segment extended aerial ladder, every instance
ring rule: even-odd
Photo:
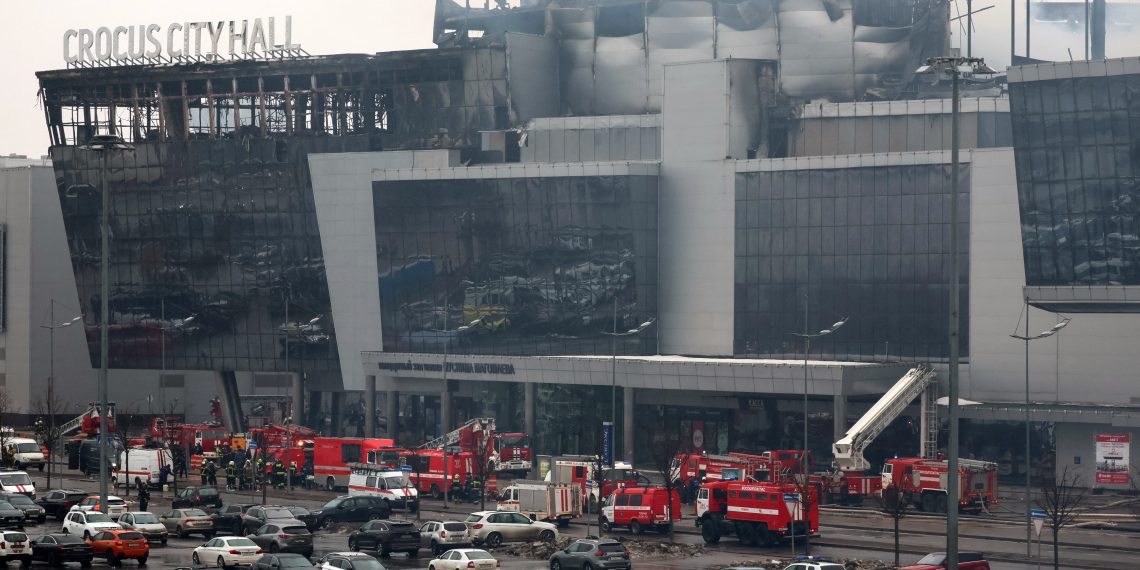
[[[833,453],[838,467],[844,471],[865,471],[871,467],[863,455],[866,449],[903,411],[913,400],[921,395],[921,433],[920,456],[932,457],[937,447],[938,424],[936,406],[936,375],[928,365],[920,365],[911,369],[889,390],[848,430],[843,438],[833,444]]]
[[[103,419],[103,414],[100,414],[99,403],[90,403],[88,409],[78,416],[60,426],[59,436],[62,437],[66,436],[77,430],[82,429],[85,434],[91,437],[99,436],[99,424]],[[115,402],[108,402],[108,412],[106,415],[108,434],[115,431]]]
[[[463,433],[471,433],[473,438],[475,432],[481,432],[485,434],[481,441],[471,442],[472,448],[476,445],[486,445],[486,438],[490,436],[495,430],[495,420],[492,418],[473,418],[451,432],[420,445],[415,449],[440,449],[453,446],[461,442]]]

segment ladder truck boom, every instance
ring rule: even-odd
[[[484,439],[490,435],[495,431],[495,420],[492,418],[473,418],[458,428],[442,436],[429,441],[417,447],[416,449],[441,449],[445,447],[453,446],[461,441],[461,436],[466,432],[482,432],[484,434]]]
[[[838,467],[844,471],[863,471],[869,469],[870,465],[863,454],[872,441],[895,420],[912,401],[931,387],[936,375],[928,365],[919,365],[909,371],[869,409],[867,413],[848,430],[843,438],[833,444],[833,453]],[[934,413],[934,410],[924,410],[924,413]]]

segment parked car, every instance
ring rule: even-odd
[[[43,471],[46,463],[43,449],[37,441],[33,439],[27,438],[9,437],[5,442],[5,450],[11,459],[13,464],[16,469],[24,469],[28,467],[37,467],[39,471]]]
[[[17,508],[8,502],[0,501],[0,527],[7,528],[14,528],[23,529],[25,522],[25,516],[23,511]]]
[[[845,566],[844,565],[822,560],[812,560],[807,560],[799,561],[784,568],[784,570],[844,570]]]
[[[87,540],[92,549],[94,556],[104,558],[113,566],[120,566],[124,559],[138,560],[139,565],[145,565],[149,555],[149,543],[142,534],[133,530],[121,530],[107,530],[96,533]]]
[[[420,533],[412,523],[406,521],[390,520],[373,520],[367,522],[348,536],[348,546],[350,550],[357,551],[363,549],[368,549],[379,551],[383,557],[394,551],[402,551],[413,557],[417,556],[420,545]]]
[[[116,496],[108,495],[107,500],[107,510],[106,514],[113,520],[117,520],[122,513],[128,510],[127,503],[123,498]],[[97,495],[89,495],[70,509],[73,511],[79,510],[86,511],[101,511],[100,506],[100,497]]]
[[[221,508],[223,504],[222,498],[217,489],[218,488],[207,486],[191,486],[184,489],[179,492],[172,502],[172,508],[176,509],[181,508],[204,508],[208,507]]]
[[[285,508],[291,512],[294,518],[305,523],[307,528],[311,531],[316,530],[317,526],[316,516],[307,508],[299,506],[286,506]]]
[[[62,532],[66,534],[70,534],[81,537],[85,540],[95,533],[105,530],[114,529],[121,529],[120,525],[113,521],[105,514],[97,512],[81,511],[72,511],[65,519],[62,526]]]
[[[251,567],[255,570],[282,570],[293,568],[311,569],[314,567],[308,558],[299,554],[285,553],[279,554],[267,554],[258,559],[258,561]]]
[[[91,546],[77,536],[66,534],[49,534],[35,538],[30,542],[32,551],[32,560],[47,562],[49,566],[56,567],[62,566],[64,562],[79,562],[83,568],[88,568],[92,565],[93,553]]]
[[[631,566],[630,554],[623,544],[615,540],[609,539],[579,539],[564,549],[555,551],[549,559],[550,570],[583,570],[604,569],[608,570],[619,569],[628,570]]]
[[[316,518],[316,524],[318,528],[323,528],[333,523],[344,522],[359,522],[378,519],[387,519],[391,513],[391,509],[382,499],[372,496],[342,496],[331,500],[313,514]]]
[[[500,564],[490,553],[480,549],[454,549],[448,551],[439,557],[430,561],[428,570],[493,570],[499,568]]]
[[[42,523],[46,521],[46,511],[27,496],[23,494],[5,494],[0,496],[0,500],[8,503],[23,512],[26,521],[34,520],[38,523]]]
[[[288,509],[278,506],[264,506],[258,505],[248,509],[242,517],[243,534],[248,534],[272,522],[280,522],[295,521],[296,519]]]
[[[429,521],[422,524],[419,530],[421,539],[421,547],[430,548],[433,555],[437,556],[447,550],[454,548],[466,547],[471,544],[471,532],[466,523],[457,521]]]
[[[962,570],[989,570],[989,565],[983,553],[974,551],[960,551],[958,558],[958,567]],[[912,565],[906,566],[899,570],[934,570],[946,567],[946,552],[936,552],[925,556]]]
[[[386,570],[384,566],[374,557],[365,553],[353,552],[335,552],[327,555],[320,560],[316,567],[322,570]]]
[[[490,511],[473,512],[465,521],[472,530],[472,542],[477,545],[484,544],[494,549],[505,542],[513,542],[539,540],[550,542],[557,539],[558,532],[554,524],[540,521],[533,521],[523,515],[518,513]]]
[[[16,531],[0,531],[0,567],[11,561],[19,561],[23,567],[29,565],[32,557],[31,550],[30,539],[24,532]]]
[[[181,538],[185,538],[190,534],[200,534],[207,539],[213,538],[214,534],[213,523],[208,514],[200,509],[193,508],[173,509],[163,514],[159,518],[160,523],[169,531]]]
[[[34,499],[36,495],[35,485],[29,475],[24,471],[4,468],[0,470],[0,493],[17,493],[24,494]]]
[[[150,542],[161,542],[161,544],[166,545],[168,541],[168,532],[165,526],[161,523],[156,515],[146,511],[133,511],[124,513],[120,518],[118,522],[124,529],[137,531],[141,534]]]
[[[259,546],[270,553],[287,552],[303,554],[307,557],[311,557],[313,553],[313,536],[301,521],[293,520],[274,520],[246,536]]]
[[[240,535],[244,534],[244,529],[242,517],[247,510],[255,506],[254,504],[247,504],[240,503],[224,505],[211,515],[215,532],[226,532],[236,535]]]
[[[254,542],[244,537],[228,537],[212,538],[202,545],[195,548],[192,554],[192,561],[195,566],[199,566],[212,563],[220,568],[228,568],[240,565],[250,566],[260,558],[263,552]]]
[[[35,501],[40,506],[44,509],[47,514],[61,520],[70,512],[72,506],[76,505],[90,494],[88,491],[61,489],[49,491]]]
[[[78,470],[88,477],[99,473],[100,465],[100,447],[98,439],[90,439],[68,442],[65,447],[65,452],[68,457],[68,469]],[[123,443],[115,437],[109,441],[105,447],[111,447],[107,460],[108,475],[116,469],[117,465],[113,458],[118,458],[123,448]]]

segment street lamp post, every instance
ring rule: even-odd
[[[806,481],[807,472],[806,468],[808,448],[808,403],[809,381],[809,362],[810,348],[812,339],[824,337],[837,331],[848,321],[849,317],[845,317],[831,325],[828,329],[823,329],[816,333],[808,333],[808,308],[809,310],[808,299],[805,295],[805,305],[804,310],[805,316],[803,333],[792,333],[793,335],[804,339],[805,343],[804,358],[803,420],[803,444],[800,457],[801,476]],[[810,533],[805,533],[805,554],[808,554]],[[801,497],[801,501],[806,501],[806,497]],[[806,503],[804,509],[806,519]]]
[[[928,59],[915,73],[928,73],[933,71],[949,75],[952,80],[951,119],[952,123],[951,156],[950,258],[950,275],[948,323],[949,356],[948,391],[948,417],[949,425],[947,470],[948,488],[946,567],[950,570],[958,570],[958,503],[960,495],[959,458],[959,363],[960,335],[959,331],[960,291],[958,229],[959,209],[959,79],[963,71],[980,74],[990,74],[995,73],[981,58],[942,56]]]
[[[80,146],[81,150],[96,152],[100,154],[101,196],[100,236],[101,247],[100,268],[100,367],[98,379],[99,405],[100,420],[99,425],[100,473],[99,486],[100,510],[107,513],[108,479],[107,422],[109,417],[108,388],[109,346],[109,264],[109,219],[110,202],[108,184],[108,152],[115,150],[121,151],[133,150],[134,146],[115,134],[96,135],[88,142]]]
[[[614,303],[613,318],[613,332],[606,331],[602,331],[603,334],[611,337],[611,347],[612,351],[611,368],[611,425],[616,426],[616,361],[617,341],[618,337],[633,336],[639,334],[652,326],[656,319],[652,318],[642,323],[635,328],[622,332],[617,332],[617,300],[615,295]],[[626,423],[632,420],[625,418]]]
[[[1029,334],[1029,306],[1026,302],[1025,309],[1025,332],[1023,336],[1011,332],[1010,337],[1024,342],[1025,373],[1025,408],[1024,412],[1025,432],[1025,486],[1024,499],[1025,503],[1026,547],[1027,557],[1031,557],[1031,530],[1033,523],[1031,516],[1032,507],[1031,502],[1031,427],[1029,363],[1029,343],[1033,340],[1051,337],[1068,325],[1071,319],[1067,317],[1050,328],[1034,335]]]
[[[50,324],[40,326],[49,330],[49,374],[47,388],[47,402],[44,410],[48,416],[49,427],[47,434],[47,438],[54,438],[56,425],[55,426],[54,374],[54,329],[68,327],[79,321],[83,317],[79,314],[66,322],[56,323],[54,312],[55,300],[50,298],[49,319]],[[50,452],[47,461],[47,487],[51,488],[51,481],[53,456]],[[49,447],[52,451],[57,449],[54,440]]]
[[[444,329],[432,329],[432,332],[444,334],[442,373],[442,378],[445,392],[448,388],[447,384],[449,336],[452,333],[461,334],[471,330],[483,323],[483,317],[478,318],[452,331],[447,329],[449,322],[450,306],[448,302],[445,306]],[[442,446],[443,452],[444,480],[442,484],[444,497],[443,509],[447,510],[450,499],[449,459],[447,434],[450,433],[449,418],[441,415],[440,424],[441,437],[444,437]],[[390,417],[388,421],[393,421]]]

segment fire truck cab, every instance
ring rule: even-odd
[[[668,532],[673,522],[681,520],[682,516],[678,489],[669,494],[664,487],[625,487],[616,489],[607,497],[600,516],[599,525],[603,532],[609,532],[616,527],[628,528],[633,534],[642,534],[647,529],[653,529],[660,533]]]
[[[697,496],[697,524],[701,529],[705,544],[717,544],[723,535],[735,534],[744,546],[768,546],[810,533],[814,536],[818,533],[819,523],[818,502],[815,489],[808,487],[807,507],[805,516],[805,503],[792,485],[782,485],[729,481],[702,484]]]

